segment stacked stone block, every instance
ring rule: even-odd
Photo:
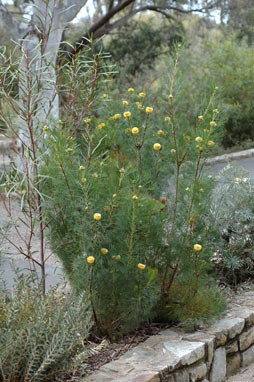
[[[205,328],[190,334],[186,333],[182,330],[174,328],[162,331],[159,335],[152,336],[143,343],[130,350],[118,359],[101,367],[99,371],[83,379],[83,382],[223,382],[229,376],[235,373],[240,367],[248,365],[254,361],[254,292],[247,292],[241,296],[237,296],[230,305],[225,318],[217,321],[209,328]]]

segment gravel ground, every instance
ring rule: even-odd
[[[253,364],[248,367],[243,368],[235,375],[230,377],[225,381],[228,382],[254,382],[254,364]]]

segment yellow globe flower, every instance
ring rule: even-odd
[[[48,131],[49,129],[49,128],[46,124],[43,128],[43,131]]]
[[[103,98],[108,98],[108,94],[104,93],[103,96]]]
[[[122,100],[122,104],[125,106],[128,106],[129,102],[128,104],[128,101],[124,100],[123,102]]]
[[[157,135],[162,136],[165,134],[163,130],[158,130],[157,133]]]
[[[132,200],[138,200],[140,198],[136,195],[133,195],[132,198]]]
[[[170,150],[171,154],[175,154],[176,152],[176,150],[174,149],[172,149]]]
[[[104,256],[105,255],[108,253],[108,249],[104,248],[101,248],[101,252]]]
[[[208,141],[207,145],[211,147],[215,145],[215,142],[213,141]]]
[[[169,96],[169,100],[172,100],[173,99],[173,95],[171,93]]]
[[[169,117],[165,117],[164,120],[165,122],[169,123],[171,120],[171,118]]]
[[[151,107],[146,107],[146,113],[148,113],[148,114],[153,112],[153,108]]]
[[[95,262],[95,258],[92,256],[88,256],[90,257],[86,257],[88,258],[86,259],[89,264],[93,264]]]
[[[85,167],[84,166],[80,166],[79,169],[80,171],[84,171],[85,169]]]
[[[202,121],[204,117],[201,115],[197,117],[199,118],[198,119],[201,121]]]
[[[131,134],[137,135],[139,132],[139,128],[135,127],[133,127],[131,131],[133,133]]]
[[[215,127],[216,126],[216,122],[215,121],[211,121],[210,123],[210,127]]]
[[[84,122],[87,124],[89,124],[91,121],[91,119],[89,118],[85,119],[84,118]]]
[[[96,213],[93,215],[94,219],[94,220],[99,221],[100,221],[102,217],[100,213]]]
[[[121,257],[120,255],[115,255],[117,256],[112,256],[112,259],[118,261],[122,258]]]
[[[202,137],[196,137],[195,140],[197,143],[201,143],[203,141]]]
[[[129,111],[127,111],[123,113],[124,118],[129,119],[130,119],[131,115],[131,112]]]
[[[139,95],[140,98],[145,98],[146,97],[146,93],[142,92],[140,92]]]
[[[160,151],[161,149],[161,144],[160,143],[156,143],[153,145],[153,149],[156,151]]]
[[[115,120],[121,118],[121,114],[118,114],[118,113],[114,115],[114,118]]]
[[[134,88],[129,88],[128,91],[130,93],[134,92]]]
[[[144,270],[146,267],[146,265],[141,263],[140,262],[137,266],[139,269]]]
[[[198,252],[202,250],[202,245],[198,244],[195,244],[194,246],[194,250]]]
[[[105,123],[101,123],[97,126],[99,130],[100,129],[101,129],[105,127]]]

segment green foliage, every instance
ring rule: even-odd
[[[214,317],[222,315],[226,308],[226,304],[219,290],[206,283],[199,282],[198,288],[194,280],[178,280],[171,289],[167,299],[162,306],[158,305],[158,310],[161,318],[167,319],[171,316],[172,321],[180,322],[186,331],[195,331],[201,324],[209,325]]]
[[[186,42],[185,47],[182,53],[182,62],[180,62],[181,84],[179,95],[181,100],[179,112],[181,116],[185,116],[187,123],[195,120],[198,110],[202,110],[205,106],[207,102],[206,96],[211,88],[218,85],[217,100],[221,108],[220,113],[220,122],[221,130],[217,140],[226,148],[237,146],[254,139],[253,124],[254,119],[253,110],[253,80],[254,76],[253,63],[253,49],[244,40],[239,42],[234,34],[229,36],[223,35],[217,31],[206,36],[201,40],[196,38],[190,43]],[[162,80],[165,81],[165,75]]]
[[[117,33],[117,36],[112,38],[104,45],[104,49],[109,52],[113,60],[120,68],[120,74],[125,76],[125,79],[136,75],[154,67],[156,60],[162,55],[168,54],[170,49],[175,42],[182,40],[183,30],[182,26],[180,24],[171,24],[163,22],[160,18],[160,25],[156,25],[155,19],[151,18],[147,21],[137,20],[133,20],[127,24],[120,27]]]
[[[99,77],[96,87],[101,93],[96,95],[85,88],[77,87],[80,97],[95,97],[93,103],[88,106],[86,118],[80,122],[77,130],[68,119],[44,127],[46,151],[44,157],[45,165],[43,169],[45,180],[41,191],[47,196],[43,207],[49,227],[49,233],[52,249],[61,259],[73,287],[79,292],[84,290],[89,293],[97,329],[113,338],[137,327],[140,323],[153,317],[157,303],[166,304],[175,280],[195,281],[197,294],[200,286],[209,281],[210,257],[214,250],[211,237],[206,229],[214,180],[202,175],[206,154],[212,150],[217,129],[218,112],[215,108],[215,90],[205,106],[200,117],[196,114],[195,123],[187,124],[179,111],[178,103],[180,98],[178,90],[181,83],[177,77],[178,51],[170,75],[171,89],[164,93],[153,109],[150,96],[130,88],[121,96],[109,76],[104,86]],[[198,243],[203,243],[196,251],[193,247]],[[215,298],[210,300],[210,304],[217,303]],[[170,321],[172,312],[167,315]],[[72,96],[78,100],[73,91]]]
[[[0,381],[20,382],[25,381],[51,381],[62,376],[75,363],[75,359],[84,349],[83,340],[88,336],[92,322],[89,304],[83,294],[77,297],[53,290],[43,297],[40,289],[32,288],[20,281],[10,293],[0,296]]]

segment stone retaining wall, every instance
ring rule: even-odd
[[[225,319],[216,321],[210,328],[199,330],[190,334],[180,329],[174,328],[162,331],[159,335],[152,336],[143,343],[127,352],[117,360],[102,366],[99,371],[83,379],[83,382],[199,382],[223,382],[229,376],[235,373],[240,367],[248,365],[254,361],[254,292],[250,291],[234,298],[229,305]]]

